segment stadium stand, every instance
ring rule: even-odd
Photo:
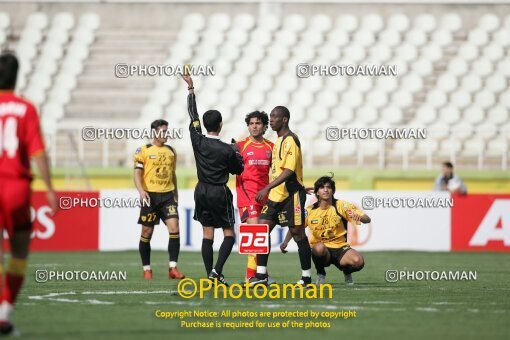
[[[63,12],[51,14],[31,13],[19,35],[9,34],[10,24],[8,13],[0,13],[0,46],[15,46],[22,66],[19,90],[41,108],[43,125],[48,138],[54,165],[66,166],[75,161],[69,155],[75,147],[79,159],[89,166],[125,166],[130,163],[132,152],[141,141],[109,140],[83,143],[80,130],[83,126],[146,127],[155,118],[164,117],[173,127],[187,129],[186,93],[179,77],[138,77],[130,79],[112,79],[115,63],[215,65],[215,76],[196,79],[198,111],[216,107],[224,114],[223,140],[245,136],[244,114],[258,109],[269,112],[275,105],[287,105],[291,112],[291,126],[302,139],[306,165],[360,166],[378,168],[431,168],[446,158],[465,168],[507,169],[510,135],[510,13],[503,11],[465,15],[460,12],[448,13],[445,6],[431,13],[376,11],[383,14],[350,14],[340,10],[323,13],[308,13],[297,5],[295,13],[283,15],[238,11],[207,13],[203,11],[175,17],[180,23],[175,30],[156,28],[135,29],[102,26],[108,19],[96,13],[74,14]],[[398,77],[296,77],[296,65],[301,63],[320,64],[377,64],[398,65]],[[325,137],[325,127],[330,126],[388,128],[388,127],[427,128],[427,138],[422,140],[347,140],[328,142]],[[185,131],[185,139],[172,141],[181,155],[178,161],[191,166],[193,159],[190,144]]]

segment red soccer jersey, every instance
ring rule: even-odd
[[[44,145],[40,129],[38,116],[35,107],[30,103],[22,98],[15,95],[10,91],[8,92],[0,92],[0,179],[26,179],[31,180],[30,163],[30,157],[44,150]]]
[[[237,143],[244,161],[244,170],[242,174],[237,176],[236,181],[237,203],[238,207],[244,207],[258,204],[255,200],[255,195],[269,183],[269,174],[272,156],[273,143],[266,139],[261,143],[255,142],[249,136],[243,140],[238,142]]]

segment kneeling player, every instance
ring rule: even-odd
[[[314,185],[314,192],[318,200],[316,203],[307,207],[307,211],[306,226],[310,228],[311,234],[310,242],[312,249],[312,259],[316,267],[318,276],[316,282],[317,285],[325,283],[325,268],[332,264],[344,272],[345,279],[346,284],[353,284],[352,273],[361,270],[364,266],[364,258],[360,253],[351,248],[347,240],[347,223],[352,222],[357,224],[370,222],[370,218],[351,203],[341,200],[334,199],[335,187],[335,183],[331,177],[327,176],[323,176],[316,181]]]

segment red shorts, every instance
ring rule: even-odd
[[[30,198],[31,194],[30,187],[30,181],[17,179],[4,179],[6,178],[0,180],[0,187],[2,188],[0,191],[0,230],[7,230],[10,236],[14,230],[31,230],[30,203]]]
[[[243,207],[239,207],[239,211],[240,219],[242,223],[246,222],[248,218],[252,218],[259,217],[261,213],[262,207],[262,205],[255,204],[257,205],[251,205]]]

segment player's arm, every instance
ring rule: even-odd
[[[287,253],[288,251],[286,249],[288,245],[288,244],[292,238],[292,235],[290,231],[291,230],[287,231],[284,241],[281,243],[280,248],[282,253]]]
[[[40,151],[32,156],[32,160],[33,159],[39,171],[40,176],[45,184],[47,189],[46,198],[51,209],[53,215],[58,211],[57,197],[52,185],[48,159],[45,151]]]
[[[176,173],[177,155],[175,151],[174,152],[174,161],[173,174],[174,192],[174,198],[177,203],[178,201],[178,187]]]
[[[293,171],[289,169],[285,168],[282,172],[275,180],[271,182],[264,188],[257,193],[256,197],[256,201],[260,203],[262,203],[269,193],[270,190],[275,187],[283,183],[290,177],[294,174],[294,171]]]
[[[264,188],[257,193],[256,198],[256,202],[262,202],[268,194],[271,189],[287,181],[294,173],[297,166],[297,158],[296,156],[299,151],[297,146],[294,140],[290,139],[284,148],[284,153],[282,159],[282,164],[281,166],[283,169],[282,173],[274,180],[271,182]]]
[[[137,168],[135,168],[134,173],[134,182],[137,189],[139,193],[141,202],[150,200],[149,194],[144,190],[143,185],[143,169]]]
[[[361,216],[361,214],[354,214],[352,218],[352,221],[356,223],[360,222],[366,224],[371,222],[371,218],[367,215],[364,212]]]
[[[28,137],[27,144],[27,150],[30,157],[35,163],[39,171],[39,174],[45,184],[47,189],[46,196],[47,201],[52,211],[52,214],[55,214],[59,208],[57,200],[57,196],[52,185],[51,176],[47,154],[46,154],[38,117],[35,107],[31,106],[30,107],[27,113],[27,129],[25,132],[24,136]]]
[[[203,136],[199,117],[196,105],[196,97],[195,97],[193,81],[190,75],[183,75],[182,78],[187,83],[188,87],[188,96],[187,101],[188,113],[191,120],[189,128],[193,144],[194,143],[198,142],[200,136]]]
[[[366,224],[371,222],[371,218],[363,211],[359,209],[354,204],[350,203],[344,201],[343,203],[339,202],[337,202],[337,210],[340,210],[342,215],[350,221],[356,224],[362,223]]]
[[[144,190],[143,183],[144,163],[145,165],[144,148],[138,148],[135,153],[134,158],[134,183],[136,188],[139,193],[141,202],[150,200],[149,194]]]
[[[229,162],[229,171],[231,174],[240,175],[244,170],[244,160],[237,147],[234,143],[232,147],[233,152],[230,157]]]

